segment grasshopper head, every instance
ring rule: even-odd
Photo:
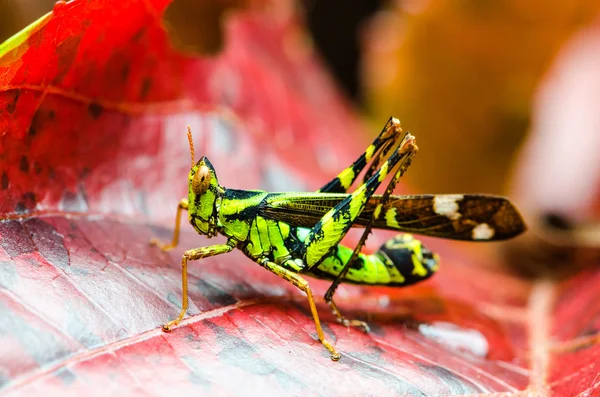
[[[200,232],[210,237],[216,234],[217,219],[218,213],[217,202],[224,192],[224,188],[220,186],[214,169],[211,163],[206,157],[202,157],[197,163],[192,166],[189,175],[188,210],[191,224]]]

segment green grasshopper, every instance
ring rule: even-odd
[[[340,282],[368,285],[407,286],[429,278],[438,270],[439,257],[410,234],[399,235],[387,242],[373,255],[360,253],[372,228],[386,229],[459,240],[488,241],[511,238],[525,230],[525,225],[517,209],[505,198],[483,195],[423,195],[395,196],[391,194],[398,181],[409,166],[418,149],[414,137],[402,131],[399,120],[391,117],[380,134],[358,159],[315,193],[299,192],[270,193],[265,191],[228,189],[220,185],[214,168],[206,156],[195,162],[191,132],[188,126],[188,137],[193,165],[188,175],[189,185],[188,198],[179,202],[171,244],[164,244],[155,239],[150,242],[166,252],[178,245],[182,210],[187,210],[189,221],[198,233],[211,237],[220,234],[228,238],[227,243],[184,251],[182,259],[182,308],[177,318],[164,325],[162,330],[169,331],[181,321],[188,308],[187,261],[228,253],[236,248],[267,270],[290,282],[306,294],[319,340],[330,353],[332,360],[337,361],[341,356],[323,334],[310,285],[301,274],[334,281],[325,294],[325,299],[341,324],[370,330],[365,322],[345,319],[335,304],[333,296]],[[353,250],[339,244],[351,227],[365,227],[364,233]],[[361,184],[349,194],[349,189],[369,162]],[[382,196],[374,193],[389,174],[391,180]]]

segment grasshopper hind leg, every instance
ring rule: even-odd
[[[338,175],[322,187],[316,192],[329,193],[345,193],[349,191],[351,186],[356,180],[365,167],[371,162],[371,164],[363,177],[362,183],[366,182],[379,167],[380,164],[393,146],[399,143],[402,138],[402,129],[400,125],[400,121],[394,118],[390,118],[380,133],[375,139],[355,161],[345,169],[341,171]]]
[[[391,148],[400,143],[403,137],[403,132],[398,119],[390,118],[380,133],[373,142],[350,166],[343,170],[332,180],[323,186],[318,192],[337,193],[345,193],[349,191],[351,186],[356,180],[370,161],[371,163],[363,177],[362,184],[367,183],[374,173],[378,170],[380,165],[391,149]],[[343,275],[332,284],[324,298],[331,308],[338,321],[346,326],[353,326],[361,329],[366,332],[369,332],[369,327],[365,322],[358,320],[349,320],[344,317],[333,300],[333,295]],[[364,241],[359,243],[358,252]],[[391,188],[396,185],[393,180]],[[396,176],[394,180],[400,178]],[[407,157],[411,157],[410,153]]]
[[[332,312],[336,317],[339,323],[347,327],[351,326],[359,329],[366,333],[370,333],[370,328],[368,324],[362,320],[352,319],[347,319],[341,312],[335,303],[333,299],[333,295],[329,297],[326,293],[325,299],[327,303],[331,308]]]
[[[358,320],[347,320],[341,313],[333,299],[336,289],[346,276],[350,268],[358,258],[375,221],[380,217],[382,210],[389,199],[396,185],[410,165],[412,160],[418,149],[414,141],[414,137],[407,133],[398,147],[392,155],[376,173],[366,183],[376,176],[381,183],[382,170],[388,172],[396,166],[389,163],[394,156],[400,156],[398,168],[393,172],[393,176],[373,213],[369,224],[367,224],[363,233],[352,254],[325,294],[325,299],[331,308],[340,323],[347,325],[355,326],[369,332],[369,327],[365,322]],[[366,174],[369,175],[372,169],[368,169]],[[378,163],[376,158],[376,165]]]

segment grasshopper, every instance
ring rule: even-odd
[[[303,275],[333,280],[324,298],[341,324],[370,330],[365,322],[345,319],[332,298],[340,282],[368,285],[407,286],[429,278],[438,270],[439,257],[410,234],[401,234],[385,243],[376,253],[368,255],[361,252],[371,228],[386,229],[458,240],[483,241],[501,240],[514,237],[526,229],[518,210],[505,198],[486,195],[392,195],[392,191],[410,164],[418,149],[415,137],[402,131],[399,120],[391,117],[380,134],[353,163],[315,193],[301,192],[270,193],[265,191],[228,189],[219,184],[214,167],[205,156],[195,162],[191,132],[188,126],[188,135],[192,164],[188,177],[189,187],[188,197],[179,202],[172,241],[166,244],[154,239],[150,243],[167,252],[179,244],[181,211],[188,210],[188,220],[198,233],[211,237],[220,234],[227,237],[227,243],[186,250],[182,257],[182,307],[178,317],[163,326],[163,331],[169,331],[181,321],[188,309],[187,262],[227,253],[236,248],[265,269],[290,282],[306,294],[319,340],[329,352],[332,360],[337,361],[341,356],[324,335],[310,286]],[[353,250],[339,243],[351,227],[364,227],[364,232]],[[388,175],[393,175],[382,195],[374,193]],[[350,193],[350,188],[366,167],[362,183]]]

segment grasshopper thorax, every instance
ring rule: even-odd
[[[193,165],[189,173],[188,207],[189,221],[199,233],[205,234],[210,237],[214,236],[216,233],[219,205],[218,205],[225,190],[219,185],[215,170],[211,163],[206,157],[202,157],[197,163]]]

